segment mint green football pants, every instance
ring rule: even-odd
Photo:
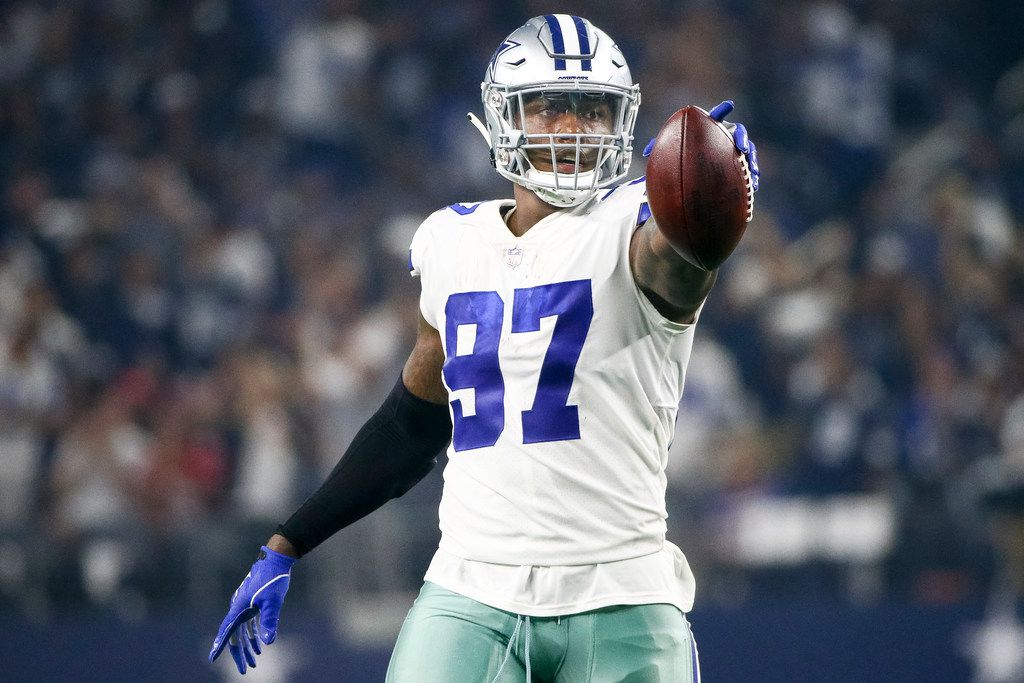
[[[496,609],[428,582],[422,588],[403,625],[388,668],[387,683],[508,683],[537,681],[557,683],[654,682],[677,683],[700,682],[696,647],[686,618],[674,605],[662,604],[616,606],[559,617],[527,617]]]

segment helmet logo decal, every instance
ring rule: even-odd
[[[519,47],[521,44],[513,40],[507,39],[497,48],[490,61],[489,68],[493,74],[498,58],[504,53],[516,47]]]
[[[558,14],[556,15],[545,15],[544,19],[551,34],[551,55],[554,59],[555,70],[562,71],[567,70],[567,57],[578,61],[582,71],[592,71],[592,51],[586,23],[581,17]],[[566,44],[568,38],[570,43],[575,39],[575,50],[568,50]]]

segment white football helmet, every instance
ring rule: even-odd
[[[609,36],[585,19],[573,15],[553,14],[535,17],[507,37],[493,54],[481,85],[486,127],[472,113],[468,116],[488,141],[494,165],[501,175],[535,192],[544,201],[559,208],[578,205],[590,198],[599,188],[614,184],[626,176],[632,159],[633,132],[640,101],[639,85],[633,82],[625,58]],[[603,113],[608,115],[607,130],[569,133],[528,130],[525,104],[538,97],[560,101],[559,107],[593,106],[600,101]],[[539,170],[534,161],[542,159],[548,170]]]

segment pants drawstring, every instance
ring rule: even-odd
[[[526,615],[525,619],[526,623],[525,638],[525,650],[524,654],[526,675],[526,683],[532,683],[530,654],[530,634],[531,630],[530,625],[530,617]]]
[[[517,615],[517,621],[509,640],[503,660],[491,683],[497,683],[509,659],[518,643],[518,639],[524,619],[522,615]],[[524,658],[527,683],[532,682],[532,675],[530,657],[530,617],[526,615],[525,620],[526,627],[524,638]]]
[[[506,665],[517,642],[522,622],[522,616],[517,615],[517,621],[506,648],[505,656],[491,683],[496,683],[500,677],[502,672]]]

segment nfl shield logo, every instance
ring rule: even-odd
[[[523,256],[523,249],[518,246],[504,250],[504,259],[507,267],[514,268],[521,264]]]

